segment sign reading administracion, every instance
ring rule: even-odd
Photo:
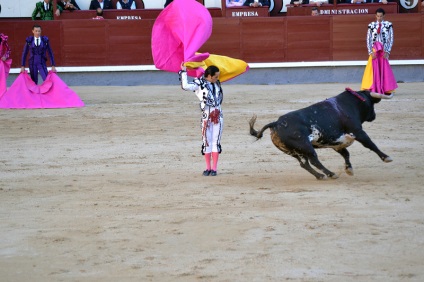
[[[350,9],[344,8],[340,8],[342,9],[321,9],[320,12],[321,15],[345,15],[364,14],[369,14],[369,10],[365,8]]]

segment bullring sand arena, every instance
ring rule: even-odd
[[[181,89],[176,76],[174,86],[131,86],[123,87],[71,86],[86,104],[84,108],[23,110],[0,110],[1,145],[0,166],[0,281],[305,281],[424,281],[424,180],[423,159],[424,83],[400,83],[394,99],[381,101],[376,107],[377,119],[371,123],[364,123],[364,129],[381,150],[394,160],[390,163],[383,163],[377,155],[356,142],[349,148],[354,176],[344,174],[342,157],[331,149],[318,150],[319,157],[324,166],[339,174],[339,178],[319,181],[299,166],[298,160],[280,152],[271,142],[268,130],[260,141],[250,136],[248,120],[257,113],[257,128],[277,119],[281,115],[341,93],[346,88],[359,89],[359,84],[247,85],[223,85],[225,96],[223,106],[225,121],[222,148],[217,177],[203,177],[204,161],[201,155],[200,110],[194,94]]]

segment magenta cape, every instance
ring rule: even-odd
[[[152,32],[152,53],[155,66],[161,70],[173,72],[179,72],[183,63],[187,68],[189,76],[198,77],[202,75],[208,66],[215,65],[220,69],[220,81],[224,82],[233,78],[247,71],[249,67],[247,63],[241,60],[223,56],[206,53],[196,53],[200,48],[209,38],[212,32],[212,19],[208,10],[202,5],[196,1],[192,0],[175,0],[163,10],[155,21]]]
[[[72,90],[60,79],[56,73],[50,71],[47,76],[45,81],[40,85],[36,85],[31,79],[26,71],[18,76],[7,92],[0,97],[0,108],[9,109],[13,108],[16,109],[51,108],[83,107],[84,103],[73,90]]]
[[[376,59],[372,61],[373,71],[373,82],[371,92],[374,92],[382,94],[395,90],[398,86],[395,79],[393,72],[387,59],[384,58],[384,52],[382,44],[380,42],[376,42],[374,46],[376,50]]]
[[[212,32],[212,19],[208,10],[201,4],[193,0],[175,0],[163,10],[155,21],[152,31],[152,53],[154,64],[158,69],[171,72],[178,72],[181,68],[183,62],[193,61],[198,62],[206,59],[209,55],[208,53],[202,54],[195,54],[208,39]]]
[[[373,49],[377,57],[373,60],[370,54],[367,65],[364,72],[361,89],[381,94],[390,93],[398,88],[394,75],[388,60],[384,58],[384,52],[382,44],[379,42],[375,42]]]
[[[6,92],[7,86],[7,79],[10,69],[12,61],[11,59],[7,59],[4,61],[0,59],[0,97]]]

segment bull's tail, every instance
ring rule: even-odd
[[[266,129],[271,128],[275,126],[275,122],[270,123],[264,126],[260,131],[257,131],[254,129],[254,125],[256,121],[257,117],[256,115],[253,115],[249,122],[250,128],[250,134],[258,139],[259,139],[263,137],[263,133]]]

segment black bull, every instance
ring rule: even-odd
[[[381,99],[371,97],[369,91],[360,91],[356,92],[350,89],[346,89],[346,91],[336,96],[317,103],[305,108],[290,112],[282,116],[276,121],[265,125],[259,132],[253,128],[256,121],[256,115],[254,115],[250,121],[250,134],[258,138],[262,137],[265,130],[269,128],[271,132],[271,138],[274,145],[283,152],[294,157],[300,162],[300,166],[312,174],[318,179],[322,179],[328,177],[337,179],[337,175],[324,167],[318,159],[317,154],[314,148],[332,148],[344,158],[345,162],[345,170],[348,175],[353,175],[353,170],[350,161],[350,154],[346,148],[352,144],[354,140],[358,141],[365,147],[373,151],[385,162],[392,162],[391,158],[379,150],[361,126],[364,121],[372,122],[376,117],[374,109],[374,104],[380,102]],[[313,169],[310,164],[314,166],[324,173],[324,175]]]

